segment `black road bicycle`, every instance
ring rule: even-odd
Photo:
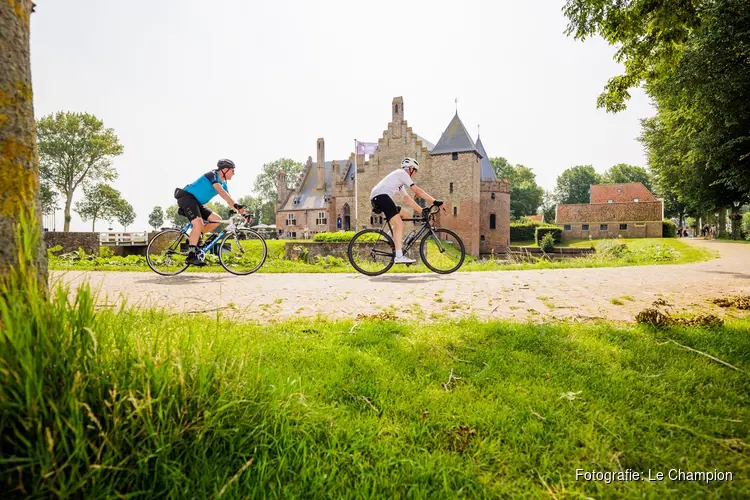
[[[421,227],[410,232],[404,240],[402,251],[406,257],[415,242],[419,241],[419,255],[423,263],[432,271],[441,274],[450,274],[459,269],[465,258],[465,247],[459,236],[451,230],[433,226],[435,215],[440,211],[440,205],[435,204],[422,210],[422,217],[401,219],[405,222],[421,223]],[[393,232],[389,221],[385,221],[381,229],[370,228],[362,230],[355,234],[350,243],[347,252],[350,263],[358,272],[370,276],[377,276],[386,272],[394,265],[395,255],[395,245],[391,236]],[[372,210],[375,214],[383,213],[378,210]],[[384,230],[388,225],[389,233]]]

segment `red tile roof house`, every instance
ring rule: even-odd
[[[664,213],[663,200],[659,199],[641,183],[629,183],[627,184],[613,184],[591,185],[590,204],[582,204],[556,205],[556,225],[563,229],[562,240],[596,238],[662,238],[662,224]]]

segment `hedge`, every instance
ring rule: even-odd
[[[553,226],[540,226],[536,228],[535,237],[536,245],[540,245],[543,237],[547,234],[551,234],[554,239],[554,243],[560,243],[562,240],[562,228],[557,227]]]
[[[672,238],[676,237],[676,227],[675,223],[669,220],[664,220],[662,228],[662,237],[668,238]]]
[[[356,233],[353,231],[345,231],[343,232],[321,232],[314,235],[313,240],[315,242],[349,242],[353,237]]]
[[[535,236],[536,227],[556,227],[549,224],[534,221],[532,222],[515,222],[510,224],[510,242],[516,242],[529,241],[534,240]]]

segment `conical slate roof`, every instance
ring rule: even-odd
[[[481,156],[481,181],[496,181],[497,179],[489,159],[489,157],[486,152],[479,136],[478,137],[476,143],[476,147],[478,151]]]
[[[456,113],[452,120],[442,135],[436,146],[429,152],[433,155],[467,152],[477,152],[474,142],[468,133],[465,127]]]

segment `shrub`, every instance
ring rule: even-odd
[[[313,242],[349,242],[353,237],[356,233],[353,231],[347,231],[345,232],[323,232],[315,234],[313,238]]]
[[[59,244],[47,249],[48,257],[48,258],[52,258],[56,253],[61,251],[63,249],[62,245],[59,245]]]
[[[622,258],[630,254],[630,250],[626,244],[619,243],[615,240],[602,240],[596,248],[597,254],[605,258],[616,259]]]
[[[535,239],[535,231],[537,227],[545,225],[535,221],[530,222],[515,222],[510,224],[510,241],[529,241]]]
[[[672,238],[676,237],[676,226],[673,222],[668,220],[664,220],[663,225],[662,236],[666,238]]]
[[[548,232],[544,234],[539,246],[546,252],[552,252],[554,249],[554,238],[551,232]]]
[[[534,239],[539,246],[543,237],[548,233],[552,235],[554,243],[560,243],[562,239],[562,228],[557,227],[549,225],[541,226],[536,228]]]
[[[105,259],[113,257],[114,253],[112,249],[108,247],[102,246],[99,249],[99,257]]]

